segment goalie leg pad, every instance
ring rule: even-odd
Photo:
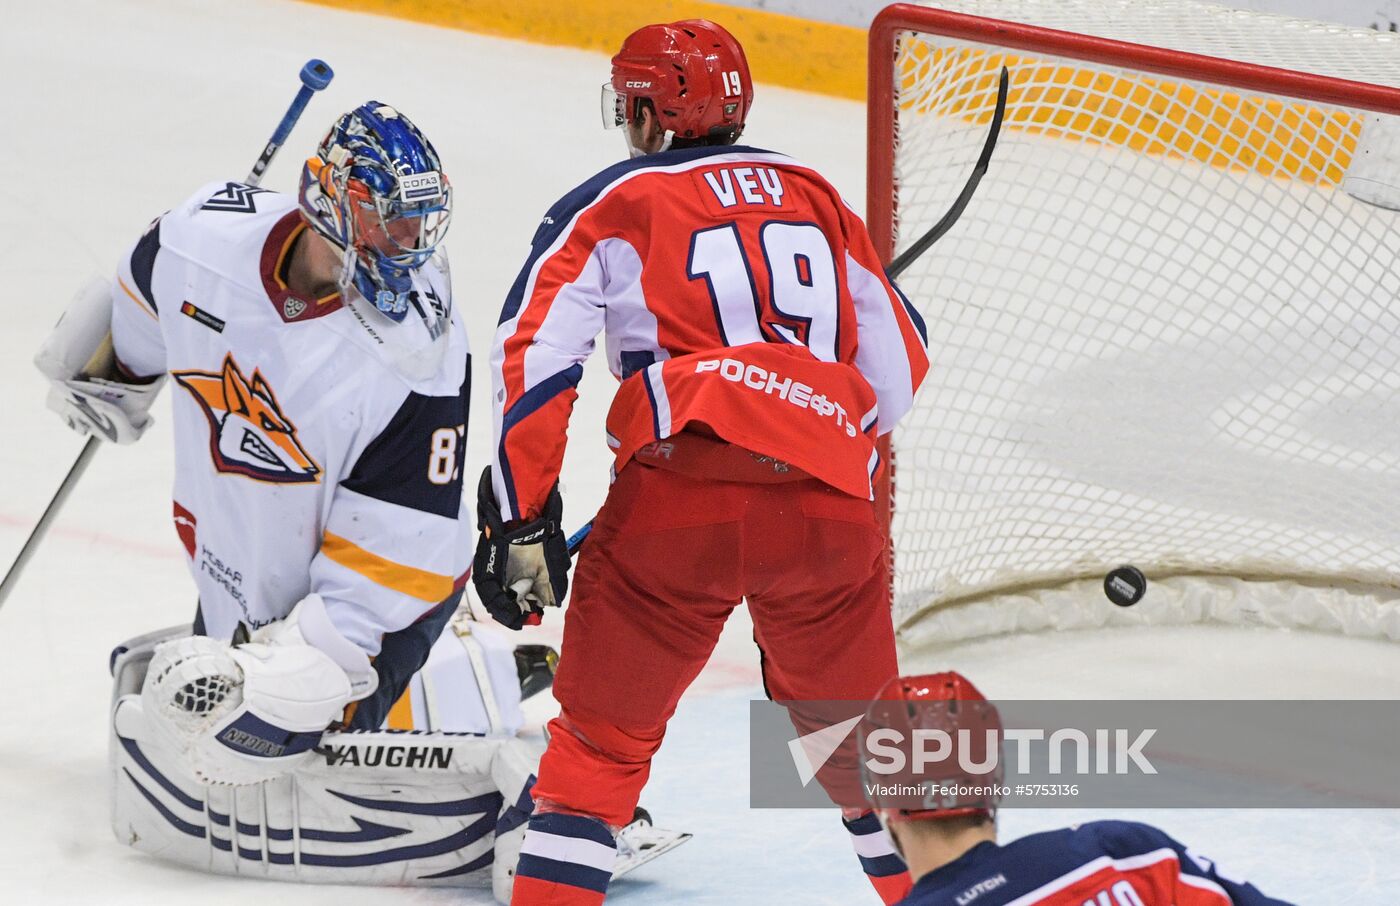
[[[496,828],[505,804],[493,777],[493,763],[506,751],[525,764],[537,760],[539,747],[518,739],[490,739],[454,734],[381,731],[327,734],[314,760],[291,773],[257,784],[236,787],[201,783],[176,750],[149,728],[140,695],[119,698],[112,724],[112,821],[117,838],[136,849],[204,872],[310,883],[489,887]]]
[[[181,626],[131,639],[112,653],[113,699],[109,764],[112,826],[117,839],[133,848],[201,871],[308,883],[493,887],[508,900],[518,853],[533,806],[532,789],[542,747],[537,741],[513,737],[482,737],[470,733],[381,731],[326,733],[310,762],[293,772],[261,783],[237,787],[206,784],[196,777],[185,755],[151,727],[139,693],[156,646],[185,636],[189,628]],[[689,835],[649,827],[624,827],[612,876],[617,877],[688,839]]]

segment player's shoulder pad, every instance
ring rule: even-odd
[[[1081,828],[1060,828],[1026,835],[996,847],[985,864],[989,870],[1004,870],[1005,883],[997,889],[996,903],[1021,902],[1020,898],[1030,899],[1034,891],[1072,874],[1103,856],[1103,849],[1097,840]]]
[[[532,244],[537,250],[550,245],[565,228],[575,215],[599,199],[618,182],[630,176],[650,171],[662,171],[719,156],[750,154],[784,157],[770,152],[746,146],[703,146],[692,148],[660,152],[622,161],[602,170],[564,195],[549,209],[536,231]]]
[[[162,223],[167,215],[162,215],[152,221],[133,247],[126,266],[131,275],[134,287],[153,312],[160,313],[154,290],[154,272],[156,260],[161,248],[161,235]]]
[[[220,180],[203,185],[178,208],[188,216],[194,216],[202,212],[210,214],[247,215],[262,213],[273,207],[277,208],[279,213],[283,213],[291,200],[290,196],[267,189],[232,180]]]
[[[296,207],[296,201],[292,196],[227,180],[207,183],[162,217],[161,244],[176,253],[196,260],[214,248],[263,238],[269,224]]]
[[[703,146],[699,147],[660,152],[622,161],[606,168],[568,192],[551,206],[541,221],[531,241],[531,252],[510,291],[498,323],[504,323],[515,316],[523,302],[524,287],[535,262],[550,249],[565,232],[578,214],[593,205],[619,183],[633,176],[648,172],[663,172],[676,168],[682,168],[704,159],[729,155],[754,154],[790,161],[785,156],[747,146]]]
[[[1090,836],[1099,843],[1105,853],[1115,858],[1120,858],[1148,853],[1166,847],[1181,850],[1182,846],[1167,834],[1156,827],[1139,822],[1112,820],[1102,820],[1085,823],[1073,829],[1076,834]]]
[[[341,485],[348,490],[385,502],[453,519],[457,519],[461,508],[463,467],[470,392],[470,372],[468,368],[459,390],[451,395],[427,395],[409,391],[393,416],[379,433],[366,447]]]

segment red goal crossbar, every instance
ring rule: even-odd
[[[869,34],[867,184],[867,223],[877,250],[888,262],[893,256],[893,162],[896,116],[894,69],[897,35],[903,31],[925,32],[988,45],[1119,66],[1242,89],[1400,116],[1400,89],[1109,39],[901,3],[884,8],[872,23]]]

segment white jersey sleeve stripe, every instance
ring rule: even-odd
[[[669,437],[673,432],[670,402],[668,397],[662,372],[663,363],[656,363],[648,368],[645,373],[649,398],[653,408],[655,433],[658,440]]]
[[[529,391],[554,375],[586,360],[593,350],[596,336],[604,327],[603,287],[606,278],[602,264],[600,250],[595,248],[576,280],[560,288],[524,355],[524,393]]]
[[[892,300],[880,278],[863,267],[848,252],[846,260],[849,288],[855,305],[859,337],[855,365],[875,391],[879,417],[879,432],[886,435],[912,407],[914,390],[908,352]]]

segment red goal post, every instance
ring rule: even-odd
[[[906,236],[900,234],[900,187],[898,179],[901,107],[925,101],[902,98],[900,81],[912,78],[898,63],[903,36],[929,35],[986,50],[989,55],[1018,61],[1053,59],[1141,73],[1155,79],[1183,80],[1246,95],[1289,99],[1334,108],[1400,117],[1400,88],[1188,51],[908,4],[894,4],[881,11],[869,28],[867,222],[876,249],[886,262],[918,236],[918,227],[937,217],[942,211],[921,211]],[[1076,551],[1061,569],[1019,571],[1013,563],[1009,569],[988,567],[986,580],[957,577],[933,582],[932,605],[1039,582],[1092,576],[1103,564],[1090,564]],[[1331,571],[1309,563],[1293,570],[1273,561],[1265,539],[1261,551],[1241,550],[1236,557],[1198,564],[1178,562],[1174,551],[1163,552],[1170,571],[1233,574],[1333,575]],[[1314,142],[1300,152],[1306,168],[1315,157],[1320,175],[1299,177],[1299,183],[1340,184],[1350,158],[1337,162]],[[1400,586],[1400,560],[1378,564],[1368,559],[1354,567],[1341,563],[1338,572],[1356,574],[1372,585]],[[1012,64],[1012,99],[1002,133],[1065,131],[1059,126],[1019,117],[1015,109],[1018,71]],[[883,452],[891,466],[876,496],[896,534],[893,461],[887,440]],[[969,206],[969,215],[982,206],[999,204],[985,186],[1009,167],[1000,148],[993,156],[989,176]],[[1178,151],[1168,143],[1160,159],[1180,157],[1193,166],[1192,154],[1209,166],[1212,149]],[[912,300],[930,322],[941,318],[940,299],[919,298],[911,292]],[[897,623],[908,621],[931,603],[896,605]],[[1278,131],[1259,139],[1270,154],[1281,141],[1283,157],[1292,153]],[[963,117],[985,133],[989,110]],[[936,369],[941,367],[941,352],[931,330],[930,356]],[[1384,225],[1366,223],[1361,229],[1368,238],[1384,235]],[[1105,563],[1133,552],[1104,551]],[[994,67],[987,63],[983,84],[992,85]],[[964,178],[973,164],[970,156],[959,162]],[[1353,151],[1358,137],[1350,133],[1334,143],[1349,142]],[[1216,167],[1224,172],[1238,168],[1234,159]],[[915,465],[903,461],[895,483]],[[1323,122],[1315,131],[1334,132],[1334,123]],[[937,246],[924,256],[932,263],[940,255]],[[1093,91],[1093,79],[1072,88]],[[1268,164],[1247,179],[1270,174]],[[1206,114],[1204,129],[1213,129],[1212,114]],[[955,224],[948,240],[966,227]]]

